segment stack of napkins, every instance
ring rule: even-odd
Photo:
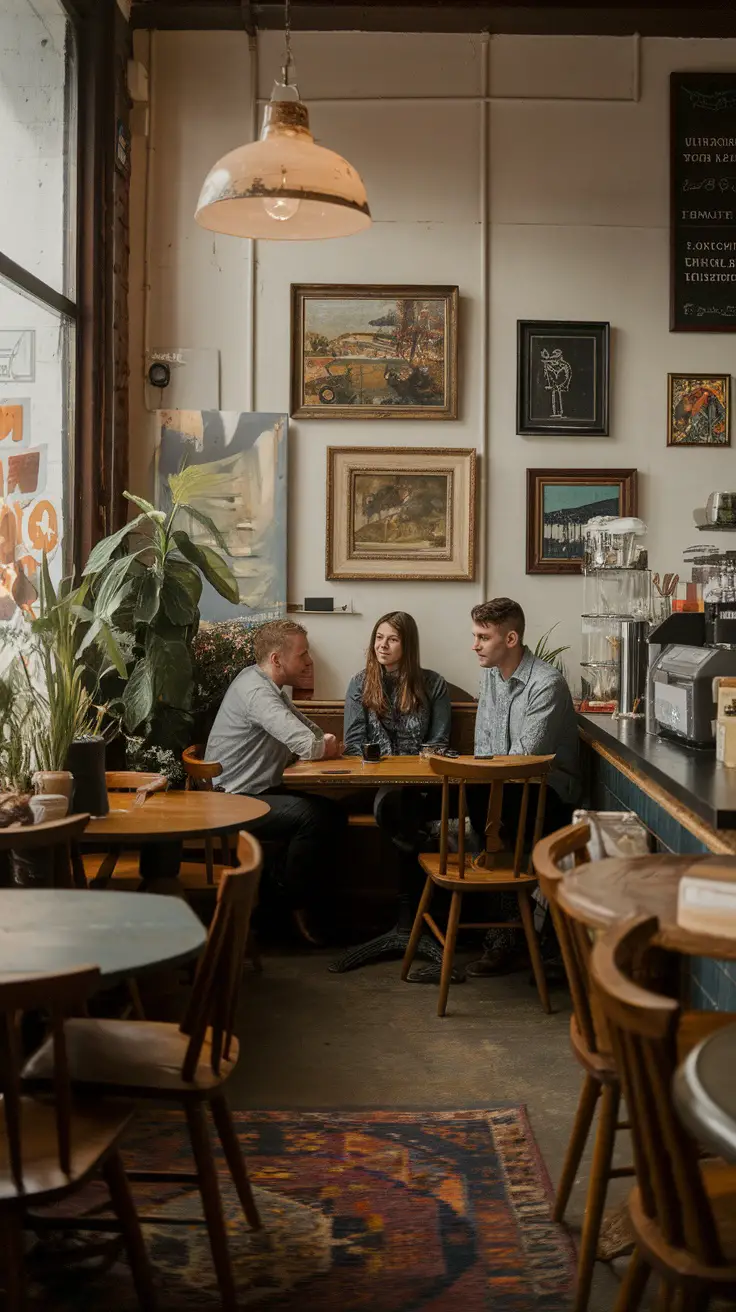
[[[687,876],[683,876],[679,885],[677,921],[679,927],[720,937],[736,938],[736,881],[723,881]]]

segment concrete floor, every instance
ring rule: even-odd
[[[236,1075],[228,1086],[233,1109],[350,1108],[476,1108],[501,1102],[525,1103],[541,1151],[553,1181],[559,1177],[582,1078],[568,1047],[570,1000],[564,989],[553,992],[554,1015],[545,1015],[525,972],[497,979],[471,981],[451,988],[447,1017],[436,1017],[436,987],[401,983],[398,962],[377,964],[346,975],[330,975],[326,966],[334,953],[276,953],[266,956],[263,976],[247,976],[240,1027],[244,1051]],[[626,1261],[597,1265],[590,1312],[612,1312]],[[573,1229],[582,1221],[589,1158],[587,1153],[568,1210]],[[624,1198],[628,1182],[612,1182],[612,1202]],[[626,1134],[621,1134],[623,1157],[630,1151]]]

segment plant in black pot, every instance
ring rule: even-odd
[[[203,496],[230,493],[233,486],[228,461],[186,467],[168,479],[171,507],[165,512],[139,496],[124,494],[141,512],[120,530],[95,545],[82,574],[90,592],[80,613],[88,628],[80,651],[87,652],[94,646],[109,665],[101,682],[111,713],[119,713],[126,734],[176,756],[191,740],[193,683],[191,645],[199,625],[203,578],[233,605],[240,601],[237,581],[223,555],[227,545],[214,522],[190,502]],[[194,542],[183,525],[188,517],[201,524],[215,547]]]

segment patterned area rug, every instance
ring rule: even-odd
[[[574,1247],[563,1229],[551,1222],[551,1188],[523,1108],[507,1106],[485,1111],[427,1112],[258,1112],[235,1115],[265,1229],[256,1235],[248,1231],[222,1159],[217,1159],[232,1252],[243,1308],[267,1308],[269,1312],[455,1312],[481,1312],[563,1312],[574,1281]],[[162,1312],[215,1312],[220,1306],[204,1227],[148,1225],[145,1236],[158,1274]],[[49,1312],[132,1312],[137,1307],[124,1258],[108,1269],[75,1273],[37,1287],[35,1305]],[[123,1152],[129,1168],[191,1170],[185,1125],[179,1113],[158,1113],[136,1124]],[[201,1216],[197,1191],[173,1192],[168,1185],[134,1184],[141,1214],[188,1217]],[[94,1185],[84,1195],[84,1209],[99,1208],[103,1193]]]

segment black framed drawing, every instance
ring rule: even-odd
[[[610,324],[605,322],[553,321],[517,321],[517,433],[522,435],[605,436],[609,431],[609,376]]]

